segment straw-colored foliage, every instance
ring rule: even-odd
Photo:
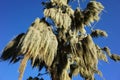
[[[23,72],[24,74],[25,67],[27,63],[27,62],[30,58],[32,61],[32,66],[40,66],[38,65],[34,65],[36,60],[39,60],[39,62],[44,62],[48,67],[51,66],[52,63],[55,55],[56,55],[58,42],[57,41],[56,37],[53,33],[51,27],[43,20],[39,20],[41,19],[37,18],[30,27],[27,32],[28,33],[22,34],[21,34],[11,41],[6,47],[3,52],[2,57],[3,60],[11,59],[11,61],[15,61],[17,57],[19,57],[21,54],[23,57],[19,70],[20,74],[19,80],[23,79],[22,78]]]
[[[17,47],[20,41],[25,35],[26,34],[23,33],[19,34],[17,37],[16,35],[16,39],[15,37],[12,41],[11,40],[5,48],[4,47],[3,53],[1,57],[3,60],[8,60],[9,59],[11,60],[9,61],[14,63],[20,59],[20,58],[24,55],[20,54],[20,49],[18,48]],[[19,54],[20,57],[18,57]]]
[[[56,9],[57,8],[51,8],[49,9],[45,9],[44,11],[44,15],[47,17],[49,17],[54,20],[54,22],[58,28],[62,28],[66,30],[71,26],[71,19],[69,14],[65,13],[64,14],[60,8]]]
[[[43,4],[46,5],[46,9],[45,7],[44,12],[45,20],[44,18],[40,20],[38,17],[32,24],[26,33],[23,33],[19,35],[15,38],[4,48],[3,53],[1,57],[2,60],[6,60],[10,59],[11,60],[9,61],[14,63],[20,60],[21,58],[21,62],[19,70],[20,73],[19,80],[22,80],[22,77],[28,60],[31,60],[32,66],[40,68],[44,66],[46,67],[48,72],[50,73],[52,80],[71,80],[73,75],[74,76],[79,74],[86,80],[94,80],[94,74],[98,74],[102,77],[102,74],[97,67],[98,65],[99,60],[104,60],[102,61],[108,62],[107,57],[108,56],[115,61],[119,61],[120,60],[120,56],[115,54],[111,53],[109,48],[108,47],[104,47],[102,48],[93,41],[94,36],[95,37],[107,37],[107,33],[103,30],[97,29],[96,30],[92,29],[90,34],[89,35],[85,29],[85,26],[91,26],[91,23],[94,23],[95,21],[99,21],[101,12],[102,12],[104,8],[102,4],[100,2],[94,1],[90,1],[87,6],[84,10],[77,8],[74,10],[67,4],[69,0],[52,0]],[[50,18],[54,23],[56,25],[51,27],[56,28],[56,30],[52,29],[46,18]]]
[[[51,0],[51,2],[56,4],[59,5],[67,5],[68,1],[69,0]]]
[[[98,30],[93,30],[91,34],[92,37],[98,37],[100,36],[103,37],[101,36],[106,37],[108,36],[106,32],[102,30],[96,29]]]

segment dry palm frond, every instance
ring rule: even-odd
[[[115,61],[120,61],[120,55],[112,54],[110,58]]]
[[[70,53],[75,54],[76,54],[77,48],[76,49],[76,44],[78,41],[78,37],[77,39],[76,35],[72,35],[69,41],[70,41],[70,47],[72,52]]]
[[[74,59],[76,64],[72,64],[78,67],[71,66],[70,73],[71,78],[72,76],[73,75],[77,75],[78,73],[87,80],[87,79],[94,80],[94,74],[96,73],[100,75],[101,77],[102,75],[102,74],[97,68],[98,60],[101,59],[107,61],[106,58],[106,57],[102,52],[98,52],[98,48],[96,48],[96,46],[93,41],[91,36],[89,34],[87,37],[83,38],[83,41],[82,39],[81,44],[76,43],[78,44],[75,45],[71,47],[73,47],[75,52],[77,52],[73,55],[76,55]]]
[[[28,59],[32,58],[32,63],[34,67],[34,63],[36,59],[41,59],[39,60],[44,61],[47,66],[51,66],[53,60],[57,50],[57,44],[58,44],[55,36],[52,32],[51,28],[43,21],[39,19],[36,19],[32,26],[29,29],[24,37],[19,43],[18,47],[22,48],[21,49],[21,52],[25,54],[26,56],[27,54],[27,58],[25,55],[21,63],[19,71],[20,71],[20,75],[19,80],[23,79],[22,78],[22,76],[24,72],[25,65]],[[23,66],[24,63],[24,68]]]
[[[78,7],[74,12],[75,19],[75,23],[76,27],[75,27],[77,31],[80,31],[82,33],[80,34],[85,34],[86,32],[86,30],[84,28],[84,16],[82,12]]]
[[[74,10],[69,6],[67,6],[66,11],[67,14],[71,16],[73,16],[74,12]]]
[[[81,24],[79,28],[79,30],[81,34],[81,36],[86,34],[86,31],[83,24]]]
[[[69,15],[66,13],[62,13],[62,10],[54,8],[49,8],[51,9],[45,9],[44,12],[45,17],[50,17],[55,23],[58,28],[62,28],[62,27],[66,30],[70,27],[71,23],[71,19]]]
[[[69,0],[51,0],[52,3],[56,3],[58,5],[67,5],[68,1]]]
[[[84,17],[84,24],[89,26],[91,22],[92,24],[94,21],[98,21],[100,17],[99,16],[99,15],[104,8],[104,7],[100,2],[92,1],[88,3],[87,8],[83,11]]]
[[[71,61],[71,57],[69,56],[68,55],[66,59],[63,63],[63,66],[65,67],[61,67],[62,69],[62,71],[59,77],[60,77],[60,80],[71,80],[70,76],[69,76],[68,72],[70,69],[70,65],[74,62]],[[64,63],[65,63],[65,64],[64,65]]]
[[[104,50],[110,58],[115,61],[120,61],[120,56],[116,54],[111,54],[111,52],[109,48],[107,47],[102,48],[103,52]]]
[[[25,54],[25,55],[21,62],[19,70],[20,76],[19,74],[19,79],[17,80],[22,80],[23,75],[27,64],[27,62],[29,58],[29,54]]]
[[[32,26],[30,27],[23,40],[20,41],[22,42],[20,42],[18,47],[21,47],[21,52],[25,53],[25,54],[29,53],[30,57],[33,58],[33,62],[32,60],[33,64],[34,64],[35,59],[38,58],[45,62],[45,64],[49,66],[51,65],[54,58],[54,56],[57,50],[57,46],[58,44],[56,38],[56,37],[53,33],[50,27],[51,26],[49,26],[43,21],[39,19],[36,19],[36,20]]]
[[[78,75],[80,71],[78,70],[80,70],[79,67],[74,67],[76,68],[71,68],[70,71],[70,76],[71,78],[73,74],[75,76]],[[70,66],[73,67],[75,66]]]
[[[95,80],[93,79],[94,77],[94,73],[88,70],[90,69],[86,67],[85,68],[81,67],[80,70],[80,75],[86,80]]]
[[[78,7],[74,12],[75,19],[79,24],[80,20],[82,22],[84,20],[81,20],[85,17],[84,16],[82,12]]]
[[[20,34],[11,41],[10,41],[6,47],[4,49],[2,53],[1,58],[2,60],[6,60],[11,59],[11,61],[9,62],[17,62],[20,58],[19,59],[18,54],[20,57],[21,52],[20,54],[20,48],[17,47],[20,41],[25,35],[26,34],[22,33]],[[22,56],[23,56],[23,55],[22,54]],[[17,61],[16,61],[16,60],[17,60]]]
[[[45,63],[45,65],[49,67],[52,63],[55,55],[56,55],[57,47],[58,43],[56,37],[52,31],[50,27],[44,20],[40,20],[38,17],[28,30],[26,34],[21,34],[19,35],[14,39],[10,42],[4,50],[3,52],[2,59],[5,60],[12,58],[12,60],[13,60],[20,56],[21,55],[23,55],[23,59],[20,66],[19,71],[20,73],[19,80],[23,79],[22,78],[22,76],[24,72],[26,64],[29,59],[32,59],[32,65],[35,66],[37,66],[33,63],[37,60],[35,59],[39,59],[40,62],[37,63],[41,63],[41,61]]]
[[[99,61],[100,60],[104,60],[102,61],[108,62],[108,60],[106,54],[104,54],[100,47],[97,45],[96,44],[96,48]]]
[[[93,30],[91,34],[92,37],[100,37],[98,36],[103,37],[107,37],[108,36],[106,32],[102,30],[96,29],[98,30]]]
[[[81,68],[80,70],[80,74],[84,76],[85,77],[91,77],[92,79],[92,75],[93,77],[94,73],[98,73],[97,70],[98,72],[97,68],[98,60],[98,55],[96,47],[93,41],[91,36],[89,34],[87,37],[83,39],[82,43],[83,49],[83,59],[85,67],[84,65],[82,70]]]
[[[83,41],[82,39],[81,44],[78,44],[77,42],[76,47],[74,44],[73,48],[74,46],[74,51],[77,52],[73,55],[75,55],[75,58],[74,59],[76,64],[73,64],[77,66],[78,67],[71,66],[71,69],[70,76],[74,75],[78,75],[76,74],[81,73],[79,74],[87,80],[87,79],[90,80],[88,79],[93,80],[94,80],[94,74],[96,73],[100,75],[103,75],[99,72],[101,71],[98,71],[97,67],[98,61],[98,54],[96,46],[93,41],[91,36],[89,34],[87,37],[83,38]],[[72,68],[73,67],[75,68]]]
[[[109,57],[112,55],[110,49],[108,47],[105,47],[101,49],[106,52]]]
[[[60,78],[60,80],[71,80],[71,78],[69,76],[67,71],[65,70],[63,70],[61,76],[59,76]]]

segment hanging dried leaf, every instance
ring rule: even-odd
[[[37,58],[38,58],[43,61],[44,61],[47,66],[50,66],[51,65],[57,50],[57,45],[58,45],[56,37],[53,33],[50,27],[51,26],[49,26],[43,21],[38,18],[38,19],[35,20],[34,24],[30,27],[25,36],[24,39],[21,40],[19,44],[19,47],[21,47],[21,52],[27,54],[29,53],[30,57],[30,58],[34,58],[32,59],[33,65],[35,60]]]
[[[71,80],[71,78],[69,76],[67,71],[63,70],[63,71],[60,77],[60,80]]]
[[[83,11],[84,17],[84,24],[90,26],[90,23],[94,23],[92,22],[97,21],[100,19],[99,15],[104,8],[104,6],[99,2],[94,1],[90,1],[87,6],[87,8]]]
[[[86,31],[84,27],[85,26],[84,23],[84,16],[82,12],[78,7],[74,12],[75,19],[74,23],[75,21],[75,27],[74,28],[78,31],[80,31],[83,36],[86,32]]]
[[[59,77],[60,77],[60,80],[71,80],[70,75],[69,77],[69,72],[68,71],[70,70],[70,66],[73,62],[71,60],[71,56],[69,55],[68,57],[68,54],[66,58],[65,56],[67,55],[64,56],[64,61],[61,68],[62,69],[61,73]]]
[[[19,68],[20,74],[20,75],[19,79],[21,80],[22,78],[21,74],[22,76],[23,74],[25,69],[22,69],[26,67],[24,66],[23,68],[22,64],[26,64],[26,60],[25,59],[29,57],[29,59],[32,58],[32,64],[34,67],[34,63],[36,59],[41,59],[39,60],[44,61],[47,66],[51,66],[53,60],[57,50],[57,43],[58,45],[56,38],[51,29],[45,22],[39,19],[36,19],[35,21],[29,29],[24,38],[24,39],[21,40],[18,46],[21,48],[21,52],[28,55],[27,57],[24,57],[21,63],[20,70]],[[40,63],[42,62],[37,62]]]
[[[25,68],[26,65],[28,60],[31,59],[32,59],[32,64],[34,67],[34,61],[35,63],[36,59],[39,59],[40,62],[37,63],[41,63],[41,61],[45,63],[45,65],[49,67],[52,63],[55,55],[56,55],[58,42],[57,41],[56,37],[52,31],[50,27],[44,20],[40,20],[38,17],[28,30],[26,34],[21,34],[19,35],[9,43],[5,49],[4,49],[2,57],[3,60],[12,59],[13,62],[17,57],[21,56],[19,55],[24,55],[23,59],[21,63],[19,71],[20,73],[19,80],[22,80],[22,78]]]
[[[66,30],[70,27],[71,23],[71,19],[69,15],[66,13],[62,13],[62,10],[54,8],[49,8],[51,9],[45,9],[44,12],[45,17],[50,17],[55,23],[58,28],[62,28],[62,27]]]
[[[106,54],[110,57],[112,55],[110,49],[108,47],[105,47],[101,49],[106,52]]]
[[[64,5],[67,5],[68,1],[69,0],[51,0],[52,3],[56,3],[58,5],[62,5],[60,4]]]
[[[104,54],[101,48],[97,45],[96,44],[96,48],[99,61],[100,60],[104,60],[102,61],[108,62],[108,60],[106,54]]]
[[[111,52],[109,48],[108,47],[105,47],[101,49],[106,52],[106,53],[112,60],[116,61],[120,61],[120,56],[116,54],[111,54]]]
[[[87,80],[87,79],[90,80],[94,80],[94,74],[96,73],[102,76],[102,74],[97,68],[98,63],[98,59],[101,59],[107,61],[106,57],[102,52],[98,52],[98,49],[93,41],[91,36],[89,35],[86,37],[82,39],[84,40],[80,41],[82,42],[78,44],[78,42],[75,46],[75,42],[73,46],[70,46],[74,49],[73,54],[75,55],[74,57],[74,61],[75,61],[73,65],[77,66],[78,67],[71,66],[70,76],[75,75],[79,74],[78,73]]]
[[[93,30],[91,34],[92,37],[100,37],[98,36],[103,37],[107,37],[108,36],[106,32],[102,30],[96,29],[97,30]]]
[[[24,58],[22,59],[19,70],[20,75],[19,73],[19,79],[17,80],[22,80],[23,75],[27,64],[27,62],[30,56],[28,55],[30,54],[25,54]]]
[[[79,74],[80,70],[79,68],[81,67],[79,66],[78,65],[79,60],[78,62],[74,62],[74,64],[70,65],[70,71],[69,75],[70,77],[75,76]]]
[[[115,61],[120,61],[120,55],[112,54],[110,58],[114,60]]]
[[[6,47],[4,49],[2,53],[1,58],[2,60],[6,60],[10,59],[10,62],[16,62],[20,60],[20,57],[17,57],[19,56],[17,55],[22,56],[24,55],[20,55],[23,53],[20,53],[20,48],[17,47],[20,41],[25,35],[26,34],[22,33],[20,34],[11,41],[10,41]]]
[[[94,74],[96,73],[100,75],[101,77],[102,75],[102,73],[98,70],[97,66],[98,64],[98,60],[100,60],[98,59],[103,60],[107,62],[107,58],[106,55],[101,51],[103,50],[100,50],[99,46],[96,46],[92,39],[93,38],[89,35],[86,37],[81,41],[83,43],[79,43],[79,46],[77,42],[76,51],[75,62],[77,67],[72,68],[71,66],[71,70],[70,75],[71,76],[75,74],[77,75],[79,72],[81,76],[87,80],[94,80]]]

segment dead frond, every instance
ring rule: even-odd
[[[104,8],[104,6],[99,2],[94,1],[90,1],[87,6],[87,8],[83,11],[84,17],[84,24],[90,26],[90,23],[94,23],[92,22],[97,21],[100,19],[99,15]]]
[[[20,34],[11,41],[10,41],[6,47],[4,49],[2,53],[1,58],[2,60],[6,60],[10,59],[10,62],[14,62],[13,63],[18,61],[19,59],[20,61],[20,57],[17,56],[19,55],[20,56],[24,56],[20,54],[23,54],[21,53],[20,52],[20,48],[17,47],[20,41],[25,35],[26,34],[22,33]]]
[[[74,57],[74,61],[75,61],[73,65],[75,66],[71,66],[71,69],[70,76],[75,75],[79,74],[78,73],[87,80],[87,79],[94,80],[94,74],[96,73],[100,75],[101,77],[102,75],[102,73],[98,70],[97,66],[98,64],[98,60],[101,59],[106,60],[106,56],[101,52],[98,52],[98,48],[96,48],[96,46],[92,39],[92,38],[89,34],[87,37],[83,38],[83,40],[78,44],[77,42],[76,46],[72,46],[75,48],[74,51],[76,50],[76,53],[73,55],[75,55]]]
[[[19,80],[22,80],[22,78],[25,68],[26,65],[28,60],[31,59],[32,59],[32,66],[34,66],[34,61],[35,63],[36,59],[39,59],[40,62],[37,63],[41,63],[41,61],[45,63],[45,65],[49,67],[52,63],[55,55],[56,55],[58,42],[57,41],[56,37],[52,31],[51,27],[43,20],[40,20],[38,17],[32,25],[31,25],[26,34],[21,34],[19,35],[8,44],[4,50],[2,56],[1,56],[3,60],[11,59],[13,61],[21,55],[23,56],[19,70],[20,73]],[[35,66],[37,66],[36,64]]]
[[[51,0],[52,3],[56,3],[58,5],[67,5],[68,1],[69,0]]]
[[[69,76],[68,71],[70,68],[70,62],[68,60],[67,63],[65,65],[64,69],[62,71],[61,75],[59,76],[60,78],[60,80],[71,80],[71,78]]]
[[[37,18],[35,21],[28,30],[25,36],[24,37],[19,43],[18,47],[21,48],[21,53],[25,53],[24,54],[28,56],[26,57],[25,55],[21,63],[19,71],[20,71],[20,75],[19,80],[23,79],[22,78],[22,76],[24,72],[25,65],[27,61],[27,60],[32,58],[32,64],[34,67],[34,63],[36,59],[39,59],[41,61],[46,62],[44,63],[48,66],[51,66],[52,63],[55,55],[56,55],[57,47],[58,43],[57,42],[56,36],[53,33],[50,27],[51,26],[48,26],[46,22]],[[24,66],[21,65],[25,64],[24,65]],[[42,62],[37,62],[40,63]]]
[[[100,60],[104,60],[102,61],[108,62],[107,56],[106,55],[101,48],[97,45],[96,44],[96,48],[99,61]]]
[[[20,72],[19,77],[19,79],[17,80],[22,80],[23,75],[27,64],[27,62],[29,58],[29,54],[25,54],[24,58],[22,59],[19,69],[19,74]]]
[[[43,21],[38,18],[38,19],[35,20],[34,25],[31,26],[24,37],[25,38],[21,40],[18,46],[19,47],[21,47],[21,52],[25,54],[29,54],[31,59],[32,58],[33,58],[33,62],[32,60],[33,64],[34,64],[35,59],[38,58],[43,61],[44,61],[46,65],[50,66],[51,65],[57,50],[57,45],[58,45],[56,37],[53,33],[50,27],[51,26],[49,26]]]
[[[69,15],[66,13],[62,13],[62,10],[61,9],[51,8],[49,9],[45,9],[44,12],[45,17],[50,17],[55,23],[58,28],[64,28],[66,30],[70,27],[71,23],[71,19]]]
[[[80,31],[83,36],[86,32],[85,28],[83,27],[85,26],[84,23],[84,16],[82,12],[78,7],[74,12],[75,20],[75,27],[74,28],[78,31]]]
[[[105,47],[101,49],[106,52],[106,54],[110,57],[112,55],[110,50],[109,47]]]
[[[114,54],[112,54],[110,58],[115,61],[120,61],[120,55]]]
[[[92,37],[100,37],[98,36],[103,37],[107,37],[108,36],[106,32],[102,30],[96,29],[98,30],[93,30],[91,34]]]

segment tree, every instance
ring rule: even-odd
[[[104,8],[102,4],[100,2],[94,1],[90,1],[85,9],[77,8],[74,10],[68,5],[68,1],[66,0],[52,0],[50,1],[41,3],[45,6],[44,13],[45,18],[44,16],[42,19],[37,18],[31,25],[27,32],[26,33],[22,33],[20,34],[9,43],[5,48],[1,57],[2,60],[6,60],[10,59],[10,63],[15,63],[21,60],[21,62],[19,70],[20,73],[19,80],[22,80],[23,74],[28,60],[31,60],[31,66],[34,67],[39,67],[40,71],[43,67],[46,67],[47,72],[51,75],[52,80],[71,80],[72,76],[79,74],[86,80],[94,80],[94,74],[98,74],[102,76],[102,73],[98,70],[97,65],[99,60],[107,61],[106,55],[110,57],[112,59],[116,61],[120,60],[120,56],[119,56],[115,54],[111,54],[110,50],[107,46],[102,48],[93,41],[93,38],[103,37],[107,37],[107,33],[103,30],[97,29],[96,30],[91,27],[91,24],[96,21],[99,21],[100,15],[100,14]],[[85,29],[85,27],[90,28],[91,28],[91,32],[89,35]],[[34,78],[29,78],[29,79],[38,80],[40,79],[36,77]],[[49,19],[54,22],[51,25],[48,19]]]

